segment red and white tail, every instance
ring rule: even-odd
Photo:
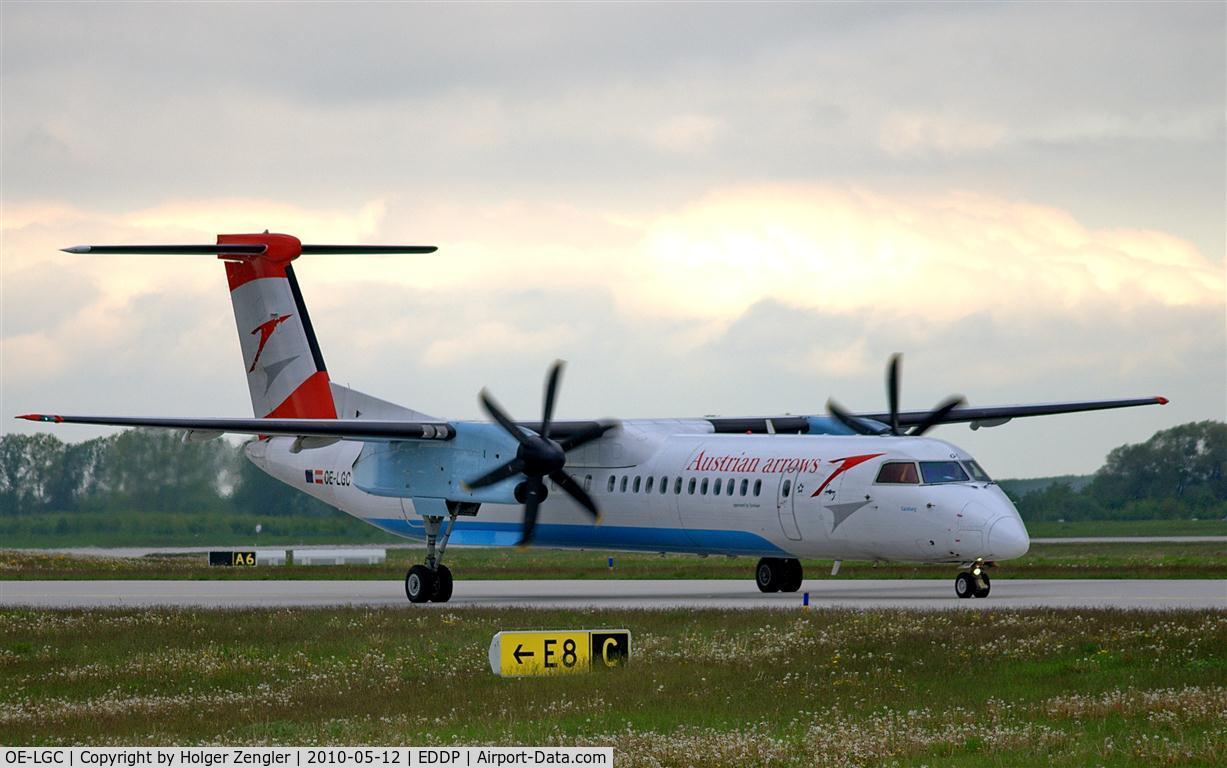
[[[71,253],[190,255],[215,255],[224,262],[254,414],[263,418],[293,418],[336,419],[338,412],[328,374],[291,262],[305,254],[427,254],[437,250],[432,246],[364,245],[305,245],[291,235],[265,233],[257,234],[218,235],[216,245],[84,245],[62,249]],[[396,406],[341,388],[350,401],[385,410]]]
[[[264,251],[250,257],[221,253],[225,266],[253,410],[257,417],[282,418],[336,418],[337,414],[329,384],[329,377],[291,264],[302,252],[301,242],[295,237],[279,234],[219,235],[218,244],[264,245]]]

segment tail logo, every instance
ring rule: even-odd
[[[259,325],[251,331],[251,335],[259,334],[259,341],[255,356],[248,372],[253,372],[269,339],[277,327],[292,317],[289,313],[275,317]]]

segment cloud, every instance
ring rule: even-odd
[[[1161,418],[1222,416],[1224,304],[1223,271],[1187,242],[1161,231],[1094,228],[1054,207],[964,193],[910,195],[818,185],[746,185],[712,192],[676,210],[643,219],[612,212],[514,201],[486,208],[436,200],[439,222],[441,251],[433,258],[321,258],[300,262],[299,275],[333,378],[431,413],[476,418],[474,392],[489,384],[516,414],[538,409],[542,371],[557,356],[571,361],[564,413],[573,417],[817,412],[832,394],[855,408],[878,409],[882,361],[895,350],[908,352],[907,406],[923,407],[956,390],[981,404],[1163,393],[1174,399]],[[401,241],[424,222],[400,220],[394,206],[374,201],[350,210],[301,208],[249,199],[174,201],[155,208],[108,214],[52,205],[14,209],[3,230],[3,387],[6,413],[53,409],[119,413],[240,414],[249,410],[221,267],[208,259],[84,257],[54,250],[67,242],[203,241],[221,220],[290,222],[305,240]],[[1165,422],[1135,415],[1095,422],[1103,431],[1036,455],[1035,448],[1068,427],[1010,426],[1025,441],[951,435],[1015,474],[1092,468],[1108,447]],[[73,300],[50,302],[52,292]]]
[[[650,224],[641,247],[639,266],[644,272],[627,299],[643,311],[666,311],[713,317],[736,315],[766,297],[838,312],[871,308],[887,316],[953,319],[984,311],[998,317],[1014,317],[1058,309],[1113,311],[1140,306],[1221,305],[1224,294],[1223,270],[1189,243],[1162,232],[1089,228],[1065,212],[1048,206],[963,193],[898,196],[865,190],[811,185],[767,185],[720,190]]]
[[[1005,126],[988,122],[964,119],[948,115],[911,113],[890,115],[884,118],[880,130],[880,144],[889,154],[896,155],[921,152],[936,152],[950,154],[977,153],[997,147],[1007,138],[1007,132]]]
[[[720,128],[718,121],[702,115],[680,115],[665,120],[655,131],[652,138],[654,145],[665,151],[697,154],[705,152],[711,148],[719,134]]]

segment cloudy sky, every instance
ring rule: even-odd
[[[904,407],[924,408],[953,391],[978,405],[1165,394],[1172,404],[1126,412],[1034,419],[976,433],[950,426],[933,433],[966,447],[999,477],[1093,471],[1111,448],[1181,422],[1227,416],[1225,269],[1227,12],[1223,3],[778,5],[57,4],[2,3],[0,430],[41,429],[8,417],[28,411],[157,415],[248,415],[251,411],[222,268],[209,258],[72,256],[56,250],[75,243],[210,242],[218,232],[283,231],[309,242],[431,243],[441,247],[432,257],[317,257],[296,267],[333,379],[439,416],[477,417],[476,392],[488,384],[517,417],[535,416],[545,367],[556,357],[570,361],[559,411],[567,417],[817,413],[831,395],[855,410],[883,409],[883,368],[890,352],[904,351]],[[77,427],[57,432],[72,440],[99,433]]]

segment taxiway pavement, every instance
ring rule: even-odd
[[[753,608],[800,609],[804,591],[809,593],[811,606],[859,609],[880,608],[919,610],[1008,608],[1227,609],[1227,580],[1034,580],[999,578],[993,582],[991,596],[985,599],[959,599],[954,596],[953,580],[809,580],[797,594],[761,594],[751,580],[457,580],[448,608],[483,607],[660,609],[665,608]],[[353,605],[378,607],[433,608],[439,604],[409,605],[401,581],[211,580],[148,580],[130,581],[82,580],[78,581],[0,581],[0,606],[58,608],[132,607],[268,608]]]

